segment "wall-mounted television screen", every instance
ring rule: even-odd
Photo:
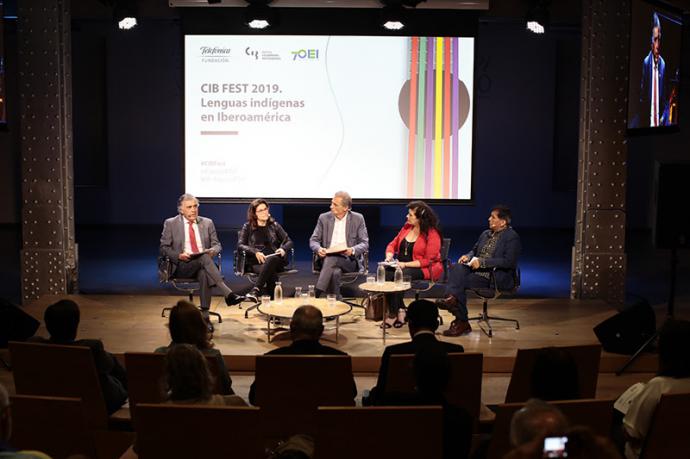
[[[677,127],[679,119],[679,98],[681,54],[682,19],[680,14],[662,4],[640,0],[633,0],[631,15],[628,108],[628,128],[654,131]]]
[[[250,36],[186,35],[185,42],[185,190],[200,197],[235,200],[262,197],[288,201],[330,198],[335,190],[346,190],[357,200],[405,200],[417,198],[463,202],[471,199],[473,114],[474,38],[458,37],[314,36]]]

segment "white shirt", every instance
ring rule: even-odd
[[[185,238],[184,251],[186,253],[192,253],[194,252],[191,246],[191,243],[189,235],[189,220],[183,217]],[[203,251],[204,249],[197,222],[195,221],[192,225],[195,235],[196,244],[199,252]]]
[[[650,380],[636,398],[632,401],[623,421],[624,430],[632,437],[641,440],[645,438],[649,430],[653,415],[660,400],[662,394],[672,392],[690,392],[690,378],[674,378],[662,376],[657,376]],[[625,455],[627,459],[635,459],[639,457],[640,450],[631,446],[629,442],[625,444]]]
[[[343,218],[339,219],[335,217],[333,232],[331,238],[331,242],[329,248],[339,245],[347,245],[346,233],[347,221],[349,215],[349,211]]]

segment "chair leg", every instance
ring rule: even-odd
[[[172,308],[170,307],[164,307],[161,312],[161,317],[165,318],[166,317],[165,313],[171,311]]]
[[[490,322],[491,320],[498,321],[513,322],[518,330],[520,329],[519,322],[518,320],[489,315],[488,310],[488,299],[485,298],[483,302],[482,312],[477,316],[467,320],[477,320],[480,328],[490,339],[493,335],[493,330]],[[482,322],[486,323],[487,329],[484,329],[481,325]]]
[[[218,313],[213,311],[209,311],[209,315],[212,316],[216,317],[218,319],[218,323],[222,323],[223,321],[221,315]]]
[[[257,304],[254,304],[245,310],[245,313],[244,316],[246,320],[248,317],[248,313],[252,310],[257,309],[259,305],[259,303],[255,303]]]

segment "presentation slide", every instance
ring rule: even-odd
[[[450,37],[279,36],[252,36],[185,35],[185,191],[204,198],[250,199],[258,197],[293,200],[331,197],[336,190],[347,190],[355,199],[388,200],[429,199],[470,200],[471,196],[474,38]]]

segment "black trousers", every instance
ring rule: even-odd
[[[387,293],[386,297],[389,307],[389,313],[394,314],[401,308],[404,308],[404,292],[395,292],[393,293]],[[402,268],[403,276],[410,276],[412,281],[425,279],[421,268]],[[386,281],[394,281],[395,269],[392,267],[386,267]]]
[[[247,268],[252,272],[258,274],[258,275],[255,285],[262,294],[266,294],[272,297],[275,289],[275,284],[278,280],[278,273],[284,270],[287,261],[282,257],[277,255],[267,258],[263,264],[259,264],[254,255],[249,259],[247,261]]]

